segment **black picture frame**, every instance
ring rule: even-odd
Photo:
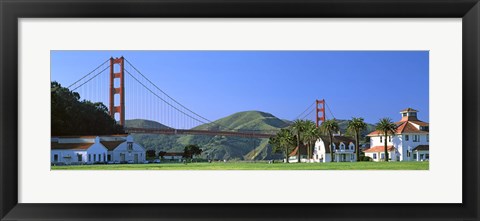
[[[0,0],[1,27],[0,96],[1,111],[0,116],[0,220],[169,220],[339,220],[479,220],[479,132],[478,103],[479,87],[479,56],[480,6],[477,0],[363,0],[221,0],[146,0],[142,1],[128,0],[113,1],[103,0],[98,1],[88,0],[38,0]],[[18,18],[52,18],[67,18],[172,17],[211,17],[215,18],[238,17],[288,17],[360,17],[383,18],[399,17],[414,18],[436,18],[451,17],[462,18],[463,64],[462,88],[463,98],[463,138],[462,144],[463,152],[463,203],[459,204],[18,204],[18,155],[17,151],[18,137]]]

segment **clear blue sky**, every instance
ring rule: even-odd
[[[325,99],[337,119],[349,119],[353,117],[363,117],[368,123],[376,123],[381,117],[388,117],[397,122],[400,118],[399,110],[409,107],[419,110],[419,119],[429,122],[429,51],[252,51],[51,51],[51,78],[64,86],[68,86],[92,70],[108,58],[123,56],[127,59],[160,88],[187,107],[210,120],[215,120],[240,111],[257,110],[268,112],[280,118],[292,120],[317,99]],[[330,113],[326,115],[331,118]]]

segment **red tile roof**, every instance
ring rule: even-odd
[[[402,122],[402,124],[400,124],[397,128],[396,132],[397,134],[402,133],[414,133],[419,131],[416,127],[412,125],[408,122]]]
[[[114,150],[116,148],[122,143],[127,142],[125,141],[101,141],[100,143],[103,145],[110,151]]]
[[[62,143],[52,142],[51,145],[51,149],[54,150],[69,150],[67,149],[76,150],[85,150],[89,148],[89,147],[93,145],[93,143]]]
[[[382,146],[375,146],[373,147],[372,147],[368,149],[364,150],[364,152],[384,152],[384,148],[386,147]],[[391,151],[395,149],[392,145],[388,145],[387,147],[387,151]]]
[[[366,136],[374,136],[383,135],[383,132],[381,131],[380,131],[377,130],[373,131]],[[391,135],[391,133],[388,133],[388,135]]]
[[[412,123],[416,124],[420,126],[429,126],[429,123],[417,120],[418,121],[409,121]]]
[[[419,121],[401,121],[396,123],[397,124],[397,128],[395,132],[395,134],[408,133],[420,133],[425,134],[429,132],[427,131],[422,131],[418,129],[411,123],[413,122],[418,123],[416,122],[423,123],[423,124],[419,126],[428,126],[428,123],[423,122]],[[383,131],[379,131],[377,130],[368,134],[367,136],[374,136],[383,135]],[[390,132],[389,135],[391,135]]]

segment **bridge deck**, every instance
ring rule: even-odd
[[[269,138],[274,136],[276,134],[272,133],[245,132],[223,131],[216,131],[200,130],[178,129],[158,129],[136,128],[125,128],[125,132],[130,133],[136,133],[153,134],[176,135],[200,135],[223,136],[234,136],[239,137],[262,138]]]

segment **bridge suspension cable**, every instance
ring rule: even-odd
[[[304,120],[306,119],[311,120],[315,119],[315,114],[312,115],[312,113],[315,113],[315,108],[316,110],[315,106],[314,108],[315,102],[314,102],[309,106],[293,120],[299,119]],[[331,119],[336,119],[327,102],[325,102],[326,109],[327,109],[331,117]]]
[[[76,87],[70,90],[72,91],[74,91],[84,85],[89,82],[93,79],[97,77],[97,76],[101,74],[106,70],[110,68],[110,66],[108,66],[102,70],[101,71],[90,78],[88,79],[84,82]],[[70,89],[70,87],[68,88]]]
[[[305,116],[309,114],[311,113],[309,113],[305,115],[305,114],[308,110],[312,110],[310,112],[314,109],[311,108],[314,106],[315,102],[312,102],[310,106],[308,107],[293,120],[298,119],[305,119]]]
[[[144,84],[141,83],[139,79],[135,78],[131,72],[128,72],[129,75],[133,77],[136,81],[144,86],[150,93],[155,94],[157,98],[159,98],[164,102],[175,109],[176,110],[195,120],[204,124],[210,124],[214,126],[218,126],[219,131],[223,126],[223,128],[228,130],[237,131],[237,130],[227,126],[219,124],[208,119],[198,114],[185,106],[169,95],[164,91],[161,89],[149,79],[137,68],[127,59],[125,58],[126,63],[137,73],[145,80],[156,89],[174,103],[178,105],[183,109],[186,111],[181,111],[180,108],[174,107],[174,105],[170,103],[154,92],[150,89]],[[197,117],[195,117],[191,116],[193,115]],[[191,114],[187,114],[187,112],[189,113]],[[253,131],[255,130],[250,130]]]
[[[210,120],[191,110],[169,95],[155,84],[142,73],[128,60],[122,57],[125,61],[127,67],[123,66],[125,85],[123,89],[128,99],[126,99],[129,107],[126,112],[130,119],[142,119],[153,120],[165,125],[167,128],[155,128],[161,130],[168,130],[167,133],[171,130],[183,129],[181,133],[189,133],[193,127],[208,123],[209,127],[205,130],[222,132],[224,135],[228,135],[238,133],[247,136],[260,137],[268,135],[264,134],[250,135],[256,133],[275,133],[278,131],[252,130],[242,130],[234,129]],[[110,75],[103,75],[109,68],[114,69],[119,65],[110,63],[106,65],[110,58],[66,88],[78,92],[85,101],[100,102],[107,105],[111,99],[111,88],[112,80]],[[113,85],[121,83],[114,78]],[[115,100],[119,98],[114,95]],[[117,71],[112,72],[116,74]],[[162,131],[157,131],[163,133]]]
[[[332,116],[332,119],[336,119],[331,110],[327,102],[325,102],[325,104],[329,112]]]
[[[69,89],[76,84],[93,73],[97,70],[102,66],[108,62],[109,62],[110,59],[107,59],[107,60],[94,69],[92,71],[85,75],[81,78],[73,83],[67,87]],[[76,90],[79,87],[80,87],[84,84],[88,82],[88,81],[81,84],[81,85],[75,88]],[[98,74],[96,75],[92,78],[90,80],[97,76],[98,76]],[[101,73],[105,70],[107,70],[105,69],[103,70],[101,70],[103,71],[99,73]],[[107,68],[111,66],[109,64],[109,66]]]
[[[159,99],[161,100],[171,107],[185,115],[203,124],[207,122],[205,122],[194,117],[190,115],[179,109],[162,98],[150,89],[144,84],[141,82],[126,69],[125,68],[125,72],[129,73],[127,74],[129,75],[146,89],[155,96]]]
[[[208,119],[207,119],[191,110],[183,105],[173,98],[166,93],[155,84],[151,81],[134,66],[129,60],[125,58],[125,61],[138,73],[146,80],[158,90],[173,101],[174,102],[191,113],[204,120],[207,122],[211,123],[213,122]]]

